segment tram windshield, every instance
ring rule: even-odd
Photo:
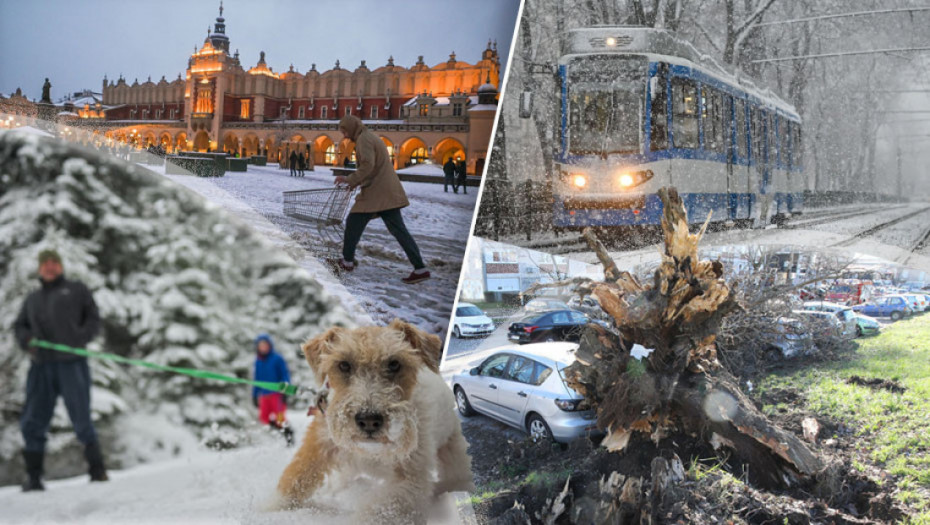
[[[569,116],[569,153],[579,155],[592,154],[605,155],[615,153],[625,154],[642,152],[642,121],[647,65],[646,59],[626,56],[581,56],[569,62],[567,70]]]

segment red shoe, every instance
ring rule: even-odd
[[[430,278],[430,272],[424,269],[412,271],[408,277],[402,279],[403,282],[407,284],[414,284],[419,282],[424,281]]]

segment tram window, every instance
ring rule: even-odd
[[[802,164],[802,157],[801,155],[803,147],[801,136],[801,129],[799,124],[795,123],[792,127],[793,139],[793,167],[800,167]]]
[[[672,127],[674,146],[678,148],[684,148],[695,149],[699,147],[698,112],[697,87],[691,80],[680,78],[672,78],[673,120]]]
[[[788,140],[788,121],[783,117],[778,117],[777,131],[778,135],[779,155],[779,164],[783,166],[787,166],[789,162],[788,155],[789,157]]]
[[[751,154],[754,163],[761,163],[765,161],[765,157],[763,149],[764,141],[764,136],[763,134],[764,128],[763,124],[764,114],[761,110],[754,106],[751,106],[751,117],[752,149]]]
[[[744,101],[740,99],[735,99],[734,104],[736,131],[736,140],[737,154],[739,157],[744,159],[748,157],[748,142],[747,144],[748,135],[746,125],[746,114]]]
[[[645,61],[621,57],[599,57],[582,57],[574,60],[568,66],[569,96],[569,151],[574,154],[583,154],[638,153],[642,151],[642,138],[644,99],[646,79]]]
[[[704,122],[704,149],[720,153],[725,153],[723,131],[723,114],[722,97],[720,93],[706,86],[701,86],[702,100],[702,118]]]
[[[767,113],[766,117],[766,132],[767,136],[766,139],[767,155],[766,160],[769,165],[774,166],[776,162],[778,152],[777,151],[777,147],[775,129],[775,116],[771,113]]]
[[[651,117],[650,150],[655,151],[667,150],[668,146],[667,101],[668,103],[667,88],[667,70],[668,68],[666,64],[660,64],[655,79],[651,93]]]
[[[787,168],[791,168],[793,165],[793,159],[795,148],[793,141],[793,130],[794,124],[787,120],[782,121],[784,127],[779,130],[784,136],[783,144],[786,144],[786,152],[784,162]]]

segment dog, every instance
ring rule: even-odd
[[[318,381],[324,380],[329,390],[328,398],[310,424],[301,447],[283,473],[277,487],[280,508],[292,508],[305,505],[324,484],[338,479],[348,483],[362,476],[381,481],[375,493],[361,501],[356,519],[360,523],[425,523],[427,510],[435,497],[447,492],[474,490],[471,461],[456,413],[453,394],[439,375],[440,339],[396,318],[387,327],[332,328],[301,346],[306,359]]]

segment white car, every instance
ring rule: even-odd
[[[458,409],[462,416],[467,417],[480,413],[526,431],[534,441],[551,441],[566,443],[583,436],[603,434],[597,427],[595,411],[584,405],[582,396],[564,382],[563,369],[575,361],[576,343],[553,342],[515,346],[506,346],[498,348],[478,366],[454,375],[452,381]]]
[[[453,319],[453,334],[455,338],[486,336],[493,332],[495,328],[492,319],[488,317],[485,313],[473,304],[469,303],[459,303],[455,311]]]

